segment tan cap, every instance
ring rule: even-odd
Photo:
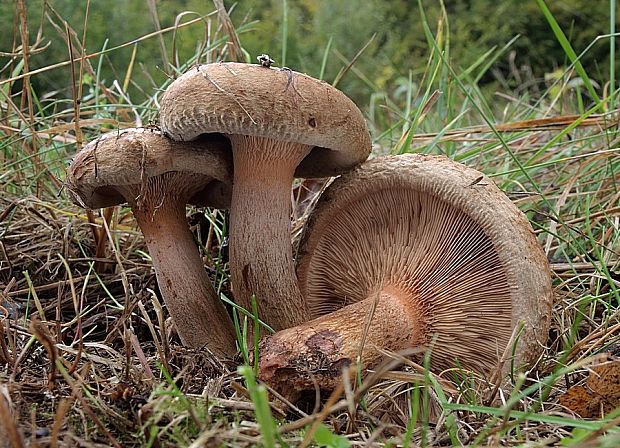
[[[205,65],[190,70],[172,83],[161,99],[160,119],[163,132],[176,140],[192,140],[204,133],[238,134],[272,138],[278,140],[290,141],[312,146],[312,150],[298,166],[294,174],[299,177],[327,177],[348,171],[366,159],[371,151],[370,135],[365,121],[359,109],[347,96],[327,83],[288,69],[267,68],[259,65],[230,62]]]
[[[191,198],[189,203],[197,205],[210,205],[224,208],[229,206],[232,180],[232,161],[229,151],[229,144],[225,139],[213,136],[207,141],[199,141],[188,143],[182,143],[163,137],[158,130],[143,128],[130,128],[107,133],[84,146],[74,157],[68,170],[65,185],[73,200],[84,208],[104,208],[125,203],[127,200],[121,192],[119,188],[139,184],[150,178],[159,176],[167,172],[186,172],[204,175],[205,184],[199,189],[200,193]]]

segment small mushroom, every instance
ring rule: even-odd
[[[430,366],[435,372],[457,366],[487,375],[497,369],[506,350],[515,329],[524,323],[523,332],[517,335],[514,357],[505,362],[504,368],[514,365],[518,368],[532,361],[541,353],[548,332],[552,299],[551,277],[547,260],[525,216],[491,181],[480,173],[443,157],[410,154],[374,159],[336,180],[325,190],[310,216],[303,233],[298,252],[298,273],[300,288],[315,319],[265,338],[260,344],[260,378],[284,393],[292,394],[319,386],[331,390],[339,382],[343,367],[355,363],[358,355],[363,369],[376,365],[383,356],[378,349],[396,351],[423,346],[431,350]]]
[[[84,146],[76,155],[69,167],[65,185],[75,202],[85,208],[101,208],[128,203],[143,233],[152,259],[160,290],[182,341],[185,345],[196,348],[206,345],[218,356],[232,356],[236,351],[234,331],[230,317],[210,282],[186,219],[186,203],[226,206],[230,201],[230,185],[232,170],[227,141],[221,137],[193,143],[178,143],[164,137],[157,131],[142,129],[128,129],[118,132],[110,132]]]
[[[249,311],[252,293],[256,295],[260,317],[276,330],[307,321],[307,309],[298,288],[292,255],[290,218],[291,210],[291,187],[294,175],[305,177],[326,177],[348,171],[368,157],[371,145],[367,126],[361,113],[351,100],[330,85],[294,71],[239,63],[215,63],[190,70],[172,83],[161,99],[160,117],[162,130],[175,140],[191,140],[203,134],[221,133],[231,140],[234,164],[234,175],[231,212],[230,255],[232,284],[236,301]]]

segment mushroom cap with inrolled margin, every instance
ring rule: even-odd
[[[122,186],[137,185],[149,178],[175,171],[201,174],[212,179],[205,187],[191,198],[190,203],[197,205],[209,205],[220,208],[227,208],[230,204],[232,177],[232,160],[230,154],[229,142],[222,137],[215,136],[193,142],[177,142],[165,137],[158,130],[142,128],[129,128],[123,130],[110,132],[87,144],[75,155],[68,170],[65,185],[74,202],[83,207],[92,209],[109,207],[126,203],[126,199],[116,188]]]
[[[541,353],[547,338],[553,297],[550,272],[547,260],[526,217],[491,180],[477,171],[443,157],[408,154],[374,159],[334,181],[324,192],[310,215],[298,248],[298,275],[300,288],[314,317],[325,315],[344,306],[367,298],[382,288],[399,291],[412,298],[412,309],[417,310],[416,320],[426,335],[426,343],[432,346],[431,367],[442,369],[454,366],[456,358],[462,367],[488,372],[496,367],[515,328],[524,323],[523,332],[517,336],[515,363],[517,367],[534,361]]]
[[[176,140],[192,140],[201,134],[212,133],[234,134],[264,137],[310,145],[314,148],[297,167],[295,175],[299,177],[328,177],[348,171],[366,159],[371,151],[370,135],[365,120],[356,105],[341,92],[327,83],[288,69],[267,68],[259,65],[235,63],[217,63],[200,66],[190,70],[172,83],[161,98],[160,116],[162,131]]]

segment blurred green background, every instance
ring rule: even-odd
[[[368,46],[339,86],[358,101],[367,104],[370,93],[386,89],[398,93],[398,86],[421,75],[427,63],[429,46],[423,31],[419,3],[414,0],[254,0],[238,2],[226,1],[234,24],[243,30],[240,34],[241,43],[252,58],[261,53],[269,53],[278,65],[318,76],[325,52],[329,49],[324,79],[330,81],[369,42]],[[485,74],[479,83],[489,91],[495,89],[535,88],[556,71],[569,65],[565,56],[535,0],[444,0],[449,21],[450,61],[458,72],[480,62],[487,52],[510,44]],[[606,0],[556,0],[546,2],[578,54],[594,42],[582,60],[589,76],[600,84],[609,78],[609,38],[594,39],[609,32],[609,6]],[[131,41],[156,30],[155,21],[147,0],[91,0],[86,39],[86,53],[93,53]],[[70,0],[26,0],[30,43],[36,42],[39,28],[40,47],[49,43],[49,48],[32,57],[30,69],[34,69],[67,60],[69,51],[61,35],[65,30],[64,20],[82,39],[87,1]],[[130,98],[136,104],[150,95],[165,79],[159,39],[155,37],[136,42],[136,64],[128,88]],[[206,0],[167,0],[155,2],[161,28],[174,26],[177,17],[182,22],[213,13],[213,3]],[[11,64],[11,54],[20,46],[10,31],[18,27],[16,1],[3,0],[0,4],[0,25],[5,32],[0,33],[0,66],[5,68]],[[67,66],[33,78],[36,91],[59,97],[70,97],[70,71]],[[115,78],[122,84],[135,46],[107,53],[102,68],[102,77],[109,85]],[[203,40],[210,20],[205,20],[179,30],[177,42],[180,63],[195,53],[199,41]],[[441,14],[442,3],[434,0],[422,0],[422,4],[431,24],[436,24]],[[171,56],[172,32],[163,35],[167,53]],[[211,14],[210,27],[217,27],[217,18]],[[3,69],[0,76],[7,77]]]

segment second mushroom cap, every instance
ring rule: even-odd
[[[167,89],[161,100],[160,118],[162,131],[174,140],[193,140],[202,134],[211,133],[263,137],[286,142],[294,142],[310,146],[311,150],[295,168],[295,176],[307,178],[326,177],[348,172],[368,158],[371,148],[370,134],[361,111],[346,95],[329,84],[293,70],[276,68],[267,68],[260,65],[229,62],[223,62],[197,66],[174,81]]]

